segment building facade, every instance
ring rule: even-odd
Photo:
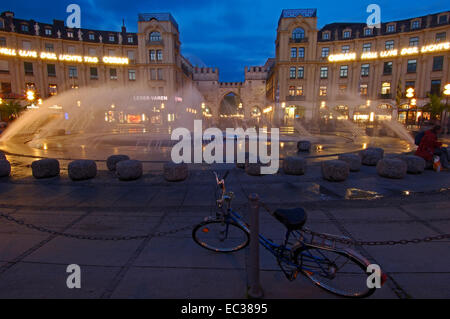
[[[449,66],[450,50],[450,11],[405,20],[382,23],[380,28],[371,28],[363,23],[331,23],[318,30],[316,9],[282,10],[278,25],[274,58],[269,58],[263,66],[244,67],[244,82],[232,83],[220,81],[218,68],[196,68],[182,55],[178,23],[169,13],[151,14],[138,14],[138,33],[129,33],[124,25],[119,32],[67,28],[62,21],[54,20],[53,24],[17,19],[11,11],[0,14],[0,78],[2,99],[23,98],[30,89],[39,97],[46,98],[64,91],[81,87],[126,87],[138,83],[146,88],[149,107],[163,109],[165,104],[178,103],[183,107],[183,97],[194,90],[200,93],[199,114],[218,122],[225,118],[244,118],[282,125],[331,118],[367,121],[377,117],[395,117],[404,123],[414,122],[421,115],[420,108],[427,103],[429,93],[441,94],[445,85],[450,82]],[[413,90],[412,97],[406,97],[405,93],[408,88]]]

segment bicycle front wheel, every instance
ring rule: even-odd
[[[249,243],[249,234],[239,225],[233,222],[227,222],[219,220],[210,221],[204,222],[195,227],[192,234],[194,241],[202,247],[215,252],[228,253],[238,251],[246,247]]]
[[[376,288],[369,288],[367,284],[368,273],[366,273],[368,264],[363,260],[345,251],[328,249],[322,249],[310,246],[305,249],[301,249],[294,254],[296,261],[300,267],[302,272],[319,287],[338,296],[350,298],[364,298],[370,296],[375,292]]]

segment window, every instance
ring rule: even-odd
[[[347,85],[345,84],[341,84],[340,86],[339,84],[338,93],[340,95],[345,95],[347,92]]]
[[[89,48],[88,51],[89,56],[95,56],[96,54],[96,49],[94,48]]]
[[[367,96],[368,94],[368,84],[360,84],[360,95],[363,96]]]
[[[364,43],[363,46],[363,52],[370,52],[371,50],[371,43]]]
[[[409,41],[409,46],[411,47],[415,47],[419,45],[419,38],[417,37],[411,37]]]
[[[157,42],[161,41],[161,36],[160,32],[151,32],[149,36],[150,42]]]
[[[134,63],[135,59],[135,55],[134,51],[128,51],[127,54],[128,58],[131,63]]]
[[[45,50],[48,52],[54,52],[54,45],[51,43],[45,43]]]
[[[295,96],[295,86],[290,86],[289,89],[289,96]]]
[[[21,31],[24,32],[29,32],[29,28],[28,25],[24,24],[22,24],[21,27]]]
[[[321,57],[323,58],[327,58],[329,56],[330,50],[328,47],[326,47],[322,48],[322,50]]]
[[[156,69],[150,69],[150,79],[152,80],[156,80]]]
[[[131,36],[129,36],[128,39],[128,43],[134,43],[134,38]]]
[[[416,20],[414,21],[413,21],[411,25],[411,29],[419,29],[420,27],[420,20]]]
[[[448,16],[446,15],[441,15],[440,17],[439,15],[438,24],[446,24],[448,21]]]
[[[441,80],[432,80],[431,82],[431,86],[430,93],[436,95],[440,95],[441,93]]]
[[[29,82],[25,84],[26,90],[29,90],[36,91],[35,83],[31,82]]]
[[[7,46],[6,39],[5,37],[0,37],[0,47],[5,47]]]
[[[391,83],[389,82],[384,82],[382,83],[382,87],[381,94],[384,95],[389,95],[391,92]]]
[[[341,66],[340,69],[340,78],[347,78],[348,76],[348,66]]]
[[[9,62],[6,60],[0,60],[0,74],[8,74],[9,72]]]
[[[296,77],[296,69],[295,67],[291,67],[290,70],[290,79],[295,79]]]
[[[22,41],[22,49],[25,50],[31,50],[31,48],[32,46],[30,41]]]
[[[149,53],[150,57],[150,61],[156,61],[156,51],[154,50],[150,50]]]
[[[67,37],[69,38],[73,38],[74,36],[74,35],[72,31],[68,31],[67,33]]]
[[[302,48],[298,48],[298,57],[300,58],[304,58],[305,56],[305,48],[301,47]]]
[[[328,67],[321,67],[320,72],[320,78],[323,79],[327,79],[328,77]]]
[[[117,80],[118,78],[117,73],[117,69],[113,68],[110,68],[110,79],[113,80]]]
[[[395,32],[396,28],[394,24],[389,24],[387,27],[387,32],[390,33],[391,33]]]
[[[394,40],[388,40],[390,41],[386,41],[385,44],[385,49],[388,50],[393,50],[395,48],[395,44]]]
[[[291,48],[291,58],[296,58],[297,56],[297,48]]]
[[[78,74],[77,67],[75,66],[69,66],[69,78],[78,78]]]
[[[304,67],[299,67],[298,70],[297,78],[299,79],[303,79],[304,77]]]
[[[158,61],[162,61],[163,59],[163,55],[162,50],[157,50],[157,59]]]
[[[350,46],[349,45],[345,45],[340,49],[342,49],[342,53],[349,53],[350,49]]]
[[[442,33],[437,33],[436,36],[436,41],[437,43],[446,41],[446,32],[440,32]]]
[[[110,49],[109,51],[108,49],[108,55],[114,57],[116,55],[116,51],[114,49]]]
[[[370,70],[370,64],[362,64],[361,67],[361,75],[362,77],[366,77],[369,76]]]
[[[301,40],[305,38],[305,32],[303,28],[297,28],[293,30],[292,34],[292,38],[295,40]]]
[[[128,77],[130,81],[135,81],[136,79],[136,71],[134,70],[128,70]]]
[[[410,73],[416,73],[417,67],[417,60],[413,59],[415,60],[408,60],[407,68],[407,72]]]
[[[296,95],[299,96],[303,96],[303,86],[297,86],[296,91]]]
[[[49,94],[50,96],[54,96],[57,95],[57,85],[55,84],[49,84]]]
[[[52,30],[48,28],[45,28],[45,35],[50,36],[52,35]]]
[[[330,38],[330,33],[328,32],[323,32],[322,35],[322,39],[325,40],[329,40]]]
[[[327,86],[320,86],[319,91],[319,96],[327,96]]]
[[[159,80],[163,80],[163,69],[157,69],[157,79]]]
[[[343,38],[346,39],[350,38],[351,36],[351,31],[347,31],[349,30],[343,32]]]
[[[12,92],[11,87],[11,83],[9,82],[1,82],[0,92],[4,94],[10,94]]]
[[[366,28],[364,31],[364,35],[367,36],[373,35],[372,34],[372,28]]]
[[[405,84],[405,93],[407,89],[411,88],[415,89],[415,81],[406,81]]]
[[[435,56],[437,57],[433,57],[433,71],[442,71],[443,69],[444,60],[444,56]]]
[[[4,21],[0,19],[0,29],[3,29],[4,27]]]
[[[115,42],[115,36],[113,35],[109,35],[109,41],[111,42]]]
[[[67,50],[68,54],[75,54],[76,50],[74,46],[68,46]]]
[[[88,39],[92,41],[95,40],[95,34],[91,33],[90,32],[88,37],[90,38]]]
[[[24,62],[24,67],[25,75],[33,75],[33,64],[30,62]]]
[[[393,67],[393,62],[391,61],[389,62],[385,62],[384,64],[383,71],[383,75],[392,75]]]
[[[98,79],[98,71],[97,67],[90,67],[90,79],[96,79],[94,80]]]
[[[56,77],[56,65],[54,64],[47,64],[47,73],[49,77]]]

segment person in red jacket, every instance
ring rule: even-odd
[[[433,163],[433,159],[434,155],[440,156],[442,168],[448,168],[447,150],[441,150],[442,143],[438,142],[437,135],[442,131],[441,126],[436,125],[433,129],[426,131],[415,154],[416,155],[421,157],[425,159],[429,163]]]

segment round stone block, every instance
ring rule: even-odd
[[[311,148],[311,142],[307,141],[299,141],[297,145],[298,151],[303,152],[310,152]]]
[[[0,177],[8,177],[10,175],[11,171],[11,167],[10,162],[6,160],[1,160],[0,158]]]
[[[397,159],[382,159],[378,162],[377,167],[377,172],[380,176],[388,178],[396,179],[400,179],[404,178],[407,172],[407,164],[403,160]]]
[[[260,163],[247,163],[245,166],[245,173],[251,176],[261,176],[261,167],[264,165]]]
[[[188,165],[185,163],[176,164],[172,162],[169,162],[164,164],[164,177],[167,181],[172,182],[177,182],[186,180],[188,177],[189,172]]]
[[[32,164],[32,172],[33,176],[37,179],[48,178],[59,176],[60,172],[60,168],[59,161],[55,159],[41,159],[43,160],[34,161]]]
[[[71,162],[68,167],[69,176],[72,180],[77,181],[86,180],[91,179],[96,177],[97,173],[97,166],[95,162],[96,161],[88,160],[78,160]]]
[[[107,158],[107,167],[109,171],[115,171],[117,163],[124,161],[130,160],[129,156],[125,155],[113,155]]]
[[[339,160],[330,160],[332,161],[328,161],[322,162],[322,174],[323,178],[329,181],[337,182],[344,181],[348,178],[350,170],[349,164],[347,162]]]
[[[121,161],[117,163],[116,168],[116,173],[120,180],[128,181],[135,180],[139,179],[143,174],[143,166],[141,162],[140,161],[132,160],[124,160],[126,161]]]
[[[424,172],[426,165],[426,161],[422,158],[418,156],[412,155],[406,155],[399,158],[402,160],[407,164],[407,172],[411,174],[420,174]]]
[[[360,151],[359,156],[361,157],[361,161],[363,165],[372,166],[376,166],[378,162],[378,161],[382,159],[384,155],[384,150],[380,149],[372,148],[368,148],[368,149]]]
[[[306,160],[300,157],[288,157],[284,159],[283,164],[283,168],[284,172],[288,175],[304,175],[306,171],[307,164]]]
[[[356,154],[342,154],[337,158],[340,160],[345,162],[349,164],[349,168],[351,172],[355,172],[360,171],[362,163],[361,162],[361,157]]]

